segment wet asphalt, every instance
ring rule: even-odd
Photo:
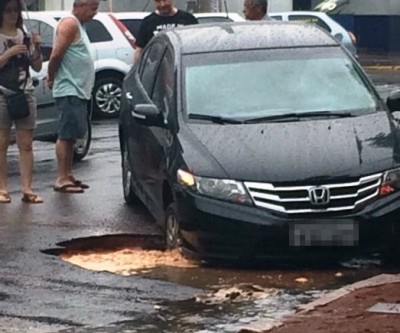
[[[92,146],[89,156],[75,166],[76,176],[92,186],[85,193],[69,195],[53,192],[53,186],[56,175],[54,144],[46,142],[35,142],[35,162],[34,189],[44,197],[44,204],[38,205],[23,204],[20,200],[17,151],[15,145],[10,148],[9,159],[9,187],[13,203],[0,206],[0,332],[53,332],[108,332],[238,332],[239,328],[256,321],[276,318],[293,310],[299,303],[309,301],[330,289],[392,269],[380,266],[371,261],[364,268],[358,269],[337,266],[320,269],[306,269],[299,267],[269,267],[241,268],[203,267],[192,269],[158,269],[146,274],[131,276],[120,276],[112,273],[87,271],[60,260],[57,255],[65,246],[91,249],[134,245],[145,237],[158,243],[160,232],[147,211],[141,206],[129,207],[125,205],[122,193],[120,158],[116,120],[94,121]],[[215,288],[236,285],[242,283],[255,284],[279,290],[277,294],[266,299],[236,304],[213,305],[195,303],[196,295],[203,294]],[[371,74],[384,97],[398,85],[397,73],[377,73]],[[307,282],[303,284],[294,281],[300,277],[305,277]]]

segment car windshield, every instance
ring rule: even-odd
[[[355,115],[377,111],[377,98],[373,89],[360,74],[352,60],[337,47],[330,48],[307,48],[264,50],[252,50],[210,53],[183,55],[183,95],[184,108],[187,115],[202,115],[235,119],[246,119],[263,118],[299,114],[305,117],[307,113],[317,113],[326,114],[343,113]]]

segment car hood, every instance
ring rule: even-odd
[[[293,182],[316,181],[354,177],[371,174],[392,168],[399,163],[399,140],[393,124],[385,112],[379,112],[373,114],[350,118],[310,120],[284,123],[266,123],[239,125],[196,124],[192,123],[187,124],[185,139],[181,142],[184,160],[188,168],[198,175],[202,176],[266,182]]]

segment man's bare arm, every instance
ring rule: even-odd
[[[55,43],[50,58],[48,68],[48,73],[47,82],[51,89],[53,84],[55,75],[60,66],[60,65],[67,50],[70,46],[79,36],[79,31],[77,23],[73,18],[66,18],[62,20],[57,28]]]

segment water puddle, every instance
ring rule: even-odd
[[[62,248],[52,249],[43,252],[57,255],[63,260],[86,270],[105,271],[125,276],[135,276],[172,282],[181,285],[194,287],[204,291],[190,299],[179,302],[158,302],[154,304],[155,313],[146,316],[105,328],[104,332],[111,333],[116,332],[157,333],[161,331],[165,333],[183,332],[188,333],[233,333],[264,330],[277,324],[281,318],[294,312],[299,305],[315,300],[331,290],[382,273],[384,270],[375,259],[357,260],[325,267],[309,267],[302,265],[294,265],[279,266],[267,264],[255,267],[227,267],[207,266],[203,263],[190,260],[184,257],[179,250],[166,251],[160,236],[148,236],[114,235],[75,240],[57,244]],[[86,329],[81,332],[92,332]]]
[[[197,267],[198,263],[185,259],[181,254],[179,250],[168,251],[152,250],[145,250],[138,248],[128,248],[110,252],[98,252],[88,251],[80,252],[72,251],[64,253],[60,255],[61,259],[75,265],[88,270],[99,271],[105,271],[126,276],[147,273],[151,269],[158,267],[166,266],[182,268],[188,268]]]

